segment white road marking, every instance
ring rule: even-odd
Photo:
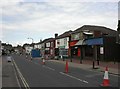
[[[44,65],[42,67],[49,69],[53,71],[54,71],[56,70],[52,68]],[[39,65],[41,65],[35,62],[33,62],[34,64]]]
[[[79,78],[72,76],[62,72],[59,72],[60,74],[65,75],[69,77],[80,81],[84,83],[89,83],[85,80],[79,79]]]
[[[30,89],[29,85],[28,84],[20,71],[17,65],[13,59],[13,62],[15,66],[20,77],[22,81],[22,82],[24,85],[26,89]]]
[[[21,89],[21,86],[19,80],[17,76],[17,74],[14,67],[14,66],[13,62],[12,64],[14,71],[15,76],[17,81],[17,83],[20,89]]]
[[[54,71],[56,70],[52,68],[47,66],[42,66],[45,68],[47,68]]]

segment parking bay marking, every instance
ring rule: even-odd
[[[83,80],[73,76],[67,74],[62,72],[59,72],[60,74],[65,75],[71,78],[75,79],[84,83],[89,83],[85,80]]]

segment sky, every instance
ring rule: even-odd
[[[31,38],[33,39],[35,43],[39,42],[41,38],[43,40],[47,38],[54,37],[54,34],[57,33],[60,35],[66,31],[72,30],[73,31],[80,27],[84,25],[91,25],[104,26],[112,29],[115,30],[117,29],[118,19],[120,19],[120,17],[118,15],[118,0],[58,0],[60,1],[56,0],[0,0],[0,26],[0,39],[3,43],[4,42],[14,45],[12,46],[22,45],[26,43],[31,43],[32,41],[33,40],[27,38]]]

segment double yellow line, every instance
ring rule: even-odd
[[[14,64],[19,76],[23,84],[26,89],[30,89],[29,85],[28,84],[20,71],[17,65],[14,60],[13,58],[13,64]]]

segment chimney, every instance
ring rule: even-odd
[[[55,39],[58,35],[57,32],[56,34],[55,32]]]
[[[42,42],[42,39],[40,39],[40,42]]]

